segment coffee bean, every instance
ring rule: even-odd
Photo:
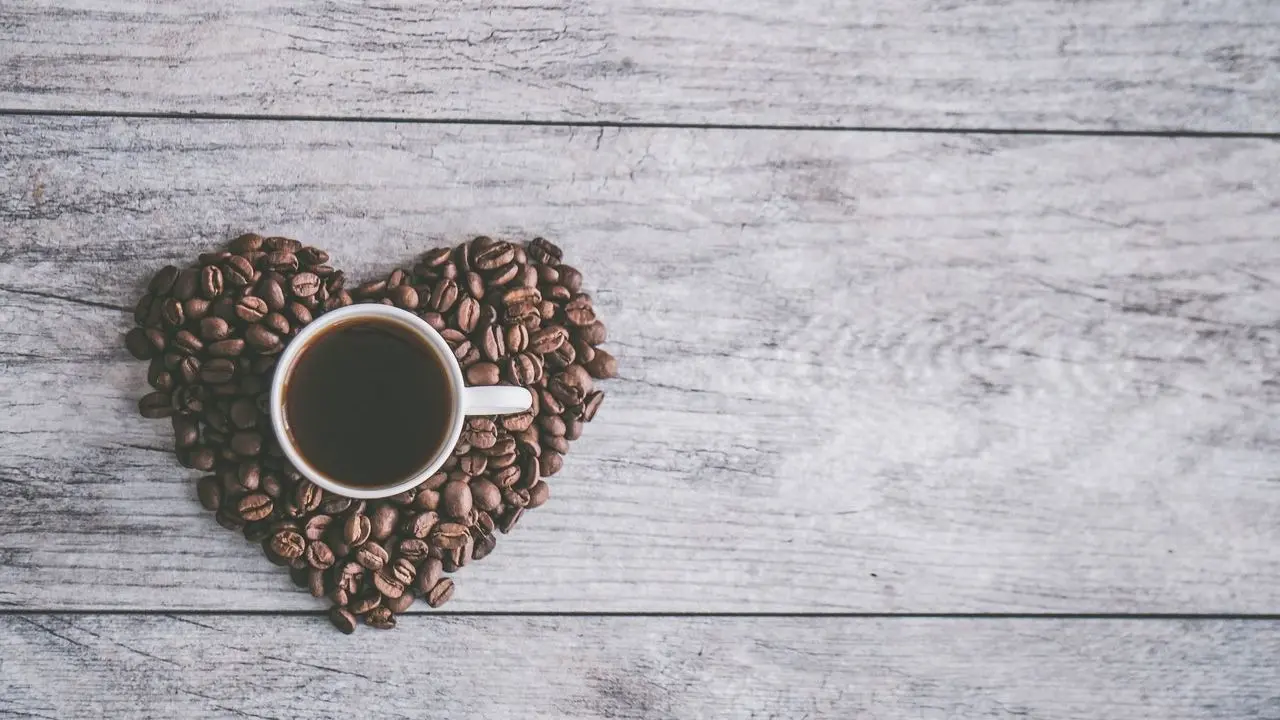
[[[564,344],[568,337],[568,332],[562,326],[548,326],[531,333],[529,337],[529,346],[531,351],[541,355],[545,355],[556,351]]]
[[[567,452],[569,445],[567,440],[562,436],[551,436],[545,435],[542,437],[544,449],[550,449],[562,454]]]
[[[499,382],[500,376],[500,371],[496,364],[489,362],[477,363],[468,367],[465,373],[468,384],[474,386],[486,386],[495,385]]]
[[[556,265],[561,261],[563,254],[560,248],[553,243],[541,237],[536,237],[529,244],[527,250],[528,256],[536,262],[548,265]]]
[[[545,504],[549,497],[549,484],[545,482],[539,481],[528,489],[529,494],[528,509],[533,509]]]
[[[208,347],[209,354],[215,357],[236,358],[243,352],[245,345],[245,341],[237,338],[232,338],[211,343]]]
[[[511,508],[502,515],[498,523],[498,530],[504,534],[509,533],[524,513],[524,508],[516,506]]]
[[[380,541],[384,540],[392,534],[399,517],[399,511],[392,505],[381,505],[373,513],[370,524],[371,530],[370,534],[373,539]]]
[[[448,578],[444,578],[435,584],[425,595],[425,599],[429,606],[433,608],[439,608],[451,599],[454,593],[454,583],[452,579]]]
[[[457,285],[452,279],[442,279],[435,284],[429,300],[429,305],[432,310],[439,313],[446,313],[453,307],[459,296],[459,290]]]
[[[211,310],[211,304],[208,300],[201,298],[193,298],[183,302],[184,314],[188,323],[201,321],[208,315]]]
[[[615,358],[609,353],[601,349],[596,349],[593,357],[585,363],[585,369],[594,377],[600,379],[606,379],[615,377],[617,373],[617,367]]]
[[[299,327],[309,324],[313,319],[313,315],[305,305],[295,301],[290,301],[287,306],[288,315],[293,318],[295,324]]]
[[[198,425],[195,419],[186,415],[172,415],[172,423],[175,439],[175,446],[179,449],[186,449],[192,447],[198,443],[199,437]]]
[[[428,557],[430,553],[430,546],[425,540],[417,538],[408,538],[401,541],[397,549],[400,556],[414,561],[422,560]]]
[[[265,255],[262,261],[267,269],[281,273],[291,273],[295,272],[299,269],[300,261],[297,255],[293,252],[285,249],[269,252]]]
[[[494,511],[501,504],[501,492],[497,485],[487,479],[479,478],[471,482],[469,488],[473,501],[474,506],[481,511],[488,512]]]
[[[420,539],[427,538],[439,521],[439,517],[437,513],[432,511],[428,511],[418,514],[407,521],[404,530],[411,537]]]
[[[135,358],[141,360],[148,360],[154,356],[156,349],[148,338],[146,331],[141,328],[134,328],[125,334],[125,345],[130,354]]]
[[[466,475],[475,476],[482,474],[487,466],[488,458],[484,455],[476,453],[469,453],[461,458],[459,467]]]
[[[458,304],[455,312],[456,322],[458,329],[465,333],[470,333],[474,331],[480,318],[481,308],[480,304],[474,297],[464,297]]]
[[[520,475],[520,468],[514,465],[510,465],[490,472],[492,481],[500,487],[509,487],[517,481]]]
[[[294,239],[280,236],[267,237],[264,241],[263,249],[269,252],[281,251],[295,252],[302,248],[302,243]]]
[[[356,626],[356,619],[354,615],[346,609],[338,605],[334,605],[329,612],[329,618],[331,623],[344,634],[350,634],[354,633]]]
[[[389,607],[378,607],[369,611],[365,618],[366,624],[375,629],[386,630],[394,629],[396,625],[396,621],[393,613]]]
[[[245,341],[249,346],[262,353],[279,351],[283,345],[282,339],[277,335],[262,325],[253,325],[245,330]]]
[[[445,247],[430,250],[422,255],[422,263],[428,267],[437,267],[448,262],[454,248]]]
[[[205,299],[213,300],[221,296],[224,288],[222,272],[219,268],[213,265],[206,265],[201,269],[200,280],[200,293]]]
[[[305,555],[307,563],[312,567],[319,570],[324,570],[329,568],[335,563],[335,557],[333,551],[322,541],[318,540],[307,544]]]
[[[272,499],[263,493],[256,493],[245,496],[238,502],[237,509],[240,517],[247,521],[258,521],[270,516],[274,507]]]
[[[535,384],[542,379],[544,370],[542,360],[536,355],[532,353],[521,353],[505,359],[506,379],[516,385],[530,386]]]
[[[534,414],[526,412],[517,414],[505,415],[501,417],[502,426],[509,431],[516,432],[526,429],[532,424],[535,418]]]
[[[381,594],[375,590],[369,589],[362,593],[351,601],[348,607],[350,611],[358,615],[365,615],[381,605],[383,599]]]
[[[384,568],[373,573],[372,577],[374,588],[385,597],[390,598],[398,597],[405,592],[405,588],[404,584],[394,577],[389,568]]]
[[[235,316],[246,323],[258,323],[271,311],[266,301],[253,295],[247,295],[239,299],[234,309]]]
[[[343,539],[346,544],[350,546],[355,547],[362,545],[369,539],[371,532],[371,523],[369,518],[362,514],[353,514],[345,521],[343,532]]]
[[[415,498],[413,505],[414,508],[420,510],[433,510],[437,509],[439,501],[439,494],[437,491],[428,489],[420,489]]]
[[[214,342],[226,339],[231,335],[231,325],[224,319],[217,317],[206,317],[200,320],[199,327],[200,335],[205,341]]]
[[[566,318],[570,324],[579,327],[589,325],[595,322],[596,318],[590,297],[584,294],[579,294],[572,299],[565,307],[565,314]]]
[[[304,536],[307,540],[312,542],[321,540],[329,530],[333,523],[333,516],[325,514],[318,514],[310,517],[306,522],[304,529]]]
[[[309,591],[312,596],[318,598],[325,597],[329,590],[325,571],[313,568],[308,573],[308,581],[307,586]]]
[[[287,560],[292,560],[302,557],[306,548],[306,542],[302,535],[295,530],[287,529],[274,533],[269,542],[269,547],[272,553],[278,557]]]
[[[578,417],[566,416],[565,423],[566,428],[564,436],[568,441],[575,441],[580,438],[585,424]]]
[[[217,511],[221,504],[222,494],[220,484],[217,477],[212,475],[202,477],[197,483],[197,495],[202,506],[209,511]]]
[[[182,330],[175,335],[173,341],[174,348],[180,352],[193,355],[198,354],[204,348],[204,344],[192,333],[186,330]]]
[[[546,451],[539,457],[540,475],[543,477],[548,477],[558,472],[562,467],[563,461],[563,457],[559,452],[551,451]]]
[[[323,499],[323,490],[309,481],[304,479],[298,482],[295,488],[294,497],[295,503],[299,509],[306,513],[310,513],[316,511],[319,507]]]
[[[235,238],[228,244],[228,248],[231,252],[238,253],[242,253],[260,250],[263,246],[263,237],[255,233],[245,233]]]
[[[227,285],[233,287],[242,287],[252,284],[256,278],[256,273],[251,262],[240,255],[231,255],[223,265],[223,278]]]
[[[451,550],[464,545],[468,534],[466,526],[455,522],[443,522],[436,525],[431,532],[428,540],[435,546],[445,550]]]
[[[143,417],[152,419],[157,418],[169,417],[173,411],[171,397],[168,393],[158,392],[154,392],[143,396],[139,402],[139,412]]]
[[[589,422],[594,418],[603,399],[604,395],[603,391],[597,391],[587,395],[584,400],[581,413],[581,419],[585,422]]]
[[[455,518],[463,518],[469,514],[473,506],[471,491],[466,482],[458,481],[450,481],[441,490],[441,507],[446,515]]]
[[[320,290],[321,284],[320,278],[312,272],[302,272],[293,276],[290,283],[291,290],[293,295],[298,298],[308,298],[313,296]]]
[[[148,292],[154,296],[168,295],[170,292],[180,272],[178,268],[174,266],[165,266],[158,271],[152,278],[148,287]]]
[[[476,251],[476,245],[472,245],[471,265],[478,271],[491,271],[512,262],[514,258],[514,248],[508,242],[496,242]]]
[[[396,306],[408,310],[413,310],[417,308],[419,303],[419,297],[417,292],[412,286],[406,285],[399,285],[391,290],[388,295],[389,297]]]
[[[221,358],[215,358],[203,364],[199,369],[200,379],[204,382],[213,385],[227,383],[233,379],[235,374],[235,365],[233,361]]]

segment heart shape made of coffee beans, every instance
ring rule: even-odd
[[[138,409],[145,418],[171,418],[177,459],[183,466],[206,473],[196,484],[199,501],[225,527],[260,545],[269,561],[288,568],[294,583],[332,601],[329,618],[342,632],[353,632],[361,616],[372,627],[387,629],[420,596],[434,609],[449,601],[455,589],[450,574],[494,551],[497,533],[508,533],[525,512],[548,501],[548,477],[559,471],[569,447],[595,415],[604,397],[593,381],[616,375],[616,359],[599,347],[607,338],[578,270],[562,262],[561,248],[539,237],[524,245],[481,236],[459,245],[428,250],[414,267],[348,289],[345,274],[329,264],[329,253],[288,238],[244,234],[230,242],[226,250],[202,254],[190,268],[167,266],[155,274],[135,310],[136,327],[125,335],[125,346],[136,359],[150,361],[147,379],[154,391],[141,398]],[[275,361],[294,334],[324,312],[359,302],[384,303],[414,312],[442,334],[458,359],[469,385],[513,384],[531,389],[534,408],[519,415],[468,418],[461,439],[441,471],[414,489],[384,500],[364,501],[327,493],[304,478],[287,462],[271,430],[268,397]]]

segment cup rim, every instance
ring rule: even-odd
[[[465,422],[462,395],[465,385],[460,366],[444,338],[423,319],[405,310],[384,304],[364,304],[349,306],[328,312],[304,327],[289,343],[279,357],[271,383],[270,396],[272,430],[288,461],[306,478],[326,491],[354,499],[378,499],[395,495],[418,486],[439,470],[451,454],[459,439]],[[288,431],[283,401],[285,381],[301,353],[318,333],[336,324],[374,318],[393,320],[413,330],[427,341],[439,356],[450,378],[454,397],[453,417],[448,436],[430,462],[419,472],[393,485],[371,488],[350,487],[337,482],[319,472],[306,461],[294,445]]]

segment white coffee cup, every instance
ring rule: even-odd
[[[387,305],[361,303],[326,313],[305,327],[289,344],[278,360],[270,392],[271,420],[275,436],[290,463],[305,477],[326,491],[357,499],[374,499],[392,496],[416,487],[439,470],[452,453],[461,435],[466,416],[512,414],[529,410],[533,401],[530,391],[522,387],[504,386],[466,387],[459,363],[444,338],[426,322],[412,313]],[[289,431],[285,409],[285,394],[291,372],[312,339],[334,325],[357,323],[361,321],[394,322],[424,340],[436,354],[449,379],[454,404],[448,436],[435,455],[426,465],[409,477],[390,485],[374,487],[354,487],[335,480],[316,470],[298,450]]]

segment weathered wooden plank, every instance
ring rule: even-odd
[[[793,2],[789,0],[594,2],[567,0],[404,3],[231,0],[213,6],[194,0],[154,3],[137,0],[80,0],[60,3],[7,3],[0,10],[0,107],[35,109],[389,116],[422,118],[960,128],[1051,128],[1277,132],[1280,128],[1280,5],[1270,0],[1197,2],[1116,0],[1070,3],[1034,0],[964,3],[933,0]]]
[[[410,618],[392,632],[363,631],[347,638],[320,626],[321,618],[0,615],[0,715],[41,718],[238,716],[264,718],[322,718],[375,717],[670,718],[762,718],[766,717],[973,718],[1224,720],[1280,718],[1280,623],[1259,621],[1129,621],[727,618]]]
[[[165,426],[133,416],[145,372],[118,347],[132,299],[152,269],[249,227],[294,234],[326,247],[356,276],[385,271],[441,238],[453,241],[479,231],[555,237],[584,271],[607,320],[622,373],[597,421],[572,451],[547,506],[529,515],[492,556],[461,574],[456,609],[854,611],[1274,612],[1280,605],[1280,392],[1280,253],[1276,142],[651,130],[588,132],[546,128],[6,119],[3,124],[0,231],[0,473],[9,501],[0,505],[0,602],[18,608],[315,608],[315,603],[197,508],[190,476],[171,460]]]

